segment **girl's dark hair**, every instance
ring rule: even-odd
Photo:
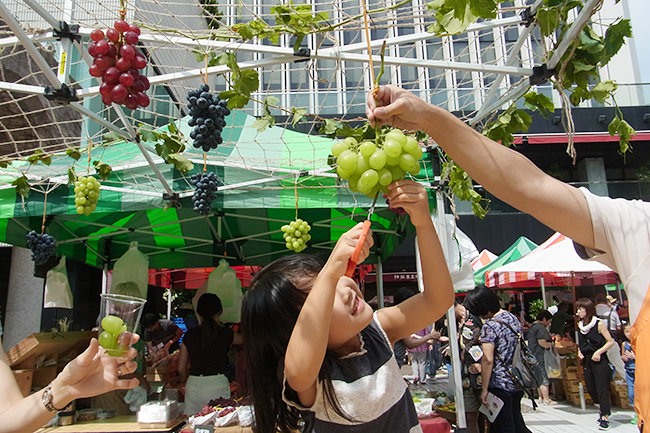
[[[304,254],[293,254],[281,258],[264,267],[254,278],[243,300],[241,320],[243,338],[246,342],[244,350],[248,366],[250,389],[255,408],[255,421],[254,432],[259,433],[274,433],[278,431],[285,433],[298,429],[300,413],[297,409],[287,405],[282,398],[284,375],[284,359],[289,340],[302,307],[314,280],[322,268],[323,262],[316,256]],[[331,381],[324,379],[323,384],[326,398],[336,411],[343,416],[341,408],[334,396]],[[326,359],[334,355],[328,352]],[[288,394],[293,391],[287,388]],[[297,401],[295,393],[293,397]]]
[[[596,317],[596,311],[594,303],[590,299],[586,298],[581,298],[576,301],[576,315],[579,308],[584,308],[586,313],[585,318],[581,319],[584,324],[590,323],[594,315]]]
[[[203,319],[201,324],[202,332],[202,347],[205,349],[209,348],[214,340],[217,336],[219,325],[213,316],[216,315],[220,315],[223,311],[221,300],[216,294],[209,293],[205,293],[198,300],[196,313]]]
[[[552,315],[548,310],[540,310],[536,316],[536,321],[541,321],[545,319],[547,320],[551,320],[553,316]]]
[[[464,305],[473,315],[481,317],[486,316],[490,313],[497,313],[501,308],[498,296],[492,291],[483,285],[475,286],[475,289],[468,291],[464,301]]]
[[[394,296],[394,305],[397,305],[416,294],[416,292],[411,289],[407,287],[400,287]]]

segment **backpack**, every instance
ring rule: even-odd
[[[536,404],[534,400],[534,391],[543,383],[544,373],[542,367],[526,343],[521,333],[517,332],[507,323],[496,319],[492,319],[508,328],[516,336],[517,340],[515,347],[511,366],[508,370],[513,381],[516,387],[525,391],[525,392],[532,401],[534,410],[536,408]],[[504,365],[508,365],[496,354],[495,354]]]

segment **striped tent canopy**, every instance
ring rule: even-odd
[[[534,250],[538,245],[523,236],[520,236],[513,244],[494,260],[487,265],[474,272],[475,285],[486,285],[485,280],[485,273],[492,270],[519,259]]]
[[[103,183],[97,209],[88,216],[76,214],[73,188],[68,185],[68,171],[72,160],[64,155],[54,155],[49,166],[14,163],[0,174],[10,179],[11,170],[26,171],[32,187],[28,199],[23,199],[10,184],[0,190],[0,242],[26,247],[25,234],[32,229],[41,232],[42,227],[58,240],[57,254],[95,266],[112,268],[114,262],[125,253],[132,241],[137,241],[140,251],[148,256],[150,269],[207,268],[216,266],[221,258],[227,258],[231,265],[264,265],[290,251],[286,248],[280,227],[299,217],[312,225],[310,248],[305,251],[327,256],[342,233],[366,217],[371,201],[366,197],[352,192],[338,180],[326,162],[333,142],[326,137],[304,134],[275,126],[259,133],[252,125],[256,118],[234,110],[223,133],[225,140],[207,162],[206,170],[217,174],[221,184],[209,216],[200,215],[192,210],[190,175],[204,169],[203,153],[191,148],[183,153],[195,166],[184,175],[153,152],[154,143],[143,143],[155,165],[150,165],[136,143],[121,141],[94,147],[90,157],[84,155],[75,165],[77,175],[86,174],[87,160],[110,160],[113,172]],[[380,197],[372,222],[375,244],[373,253],[366,263],[376,263],[378,257],[386,259],[406,235],[414,231],[406,216],[396,216]],[[188,117],[174,123],[185,135],[189,135]],[[421,176],[433,176],[427,154]],[[161,178],[172,189],[173,197],[163,188]]]
[[[542,277],[544,286],[569,286],[615,284],[618,278],[617,274],[608,267],[600,263],[581,259],[576,252],[571,239],[559,233],[555,233],[544,243],[521,259],[487,272],[486,277],[486,287],[513,288],[540,287]]]
[[[472,271],[476,271],[486,266],[495,260],[498,256],[490,251],[486,249],[481,251],[478,257],[471,262]]]

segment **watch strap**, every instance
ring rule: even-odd
[[[49,412],[53,413],[57,413],[63,411],[65,407],[59,409],[54,407],[52,401],[53,401],[52,386],[52,381],[44,388],[44,392],[42,397],[42,401],[45,407]]]

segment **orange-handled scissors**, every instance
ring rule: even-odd
[[[375,208],[376,203],[380,192],[378,191],[375,196],[372,203],[368,213],[367,219],[364,221],[361,235],[350,260],[349,260],[345,276],[351,277],[353,275],[359,260],[361,252],[370,228],[371,224],[370,220]]]

